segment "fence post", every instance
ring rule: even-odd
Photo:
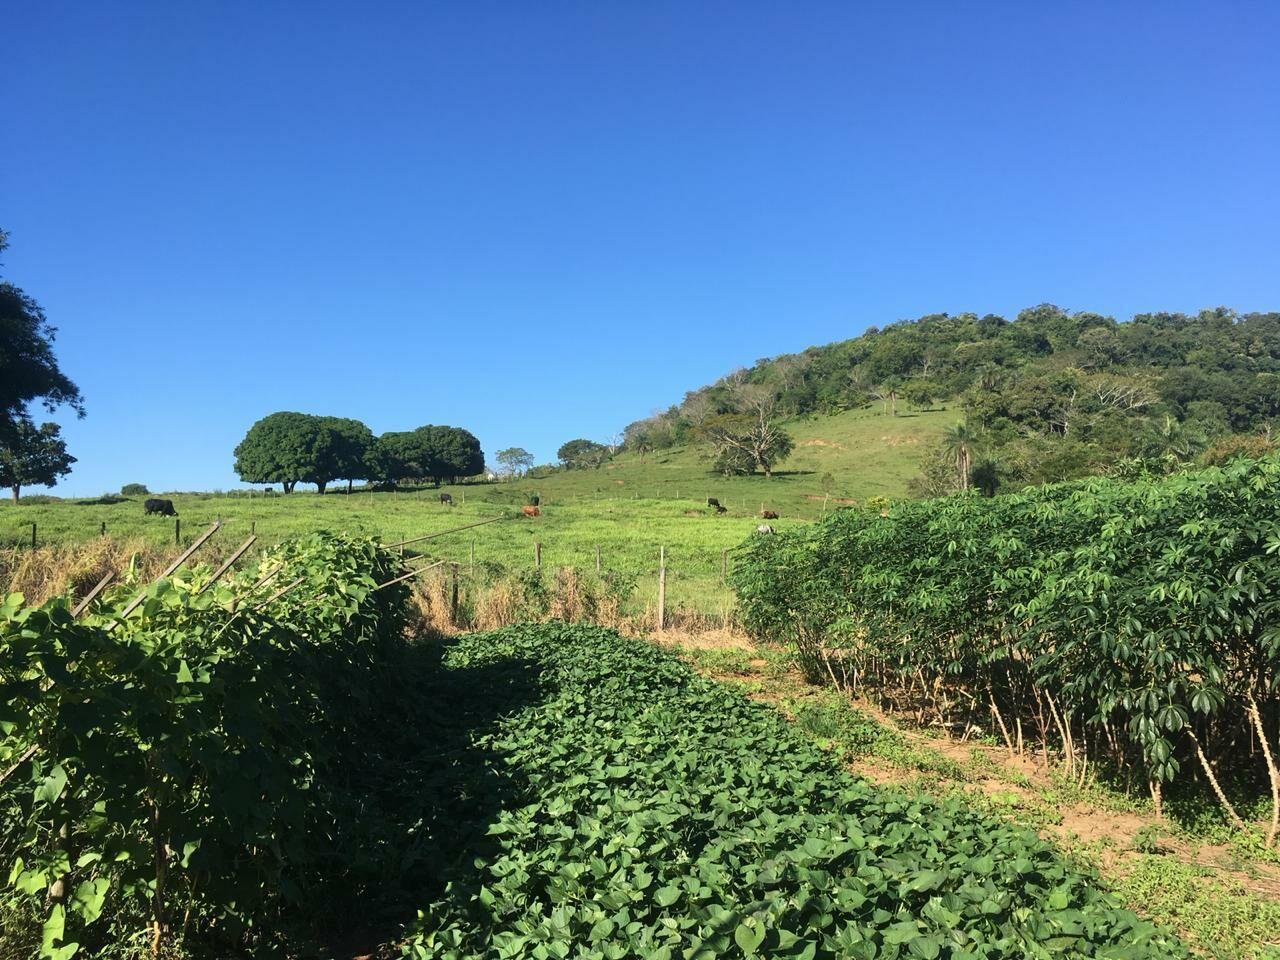
[[[657,626],[658,631],[662,632],[665,628],[666,571],[665,566],[665,545],[660,550],[660,562],[658,580],[658,593]]]
[[[251,535],[256,535],[256,520],[251,522]]]
[[[723,547],[722,552],[722,582],[727,581],[727,559],[728,549]]]
[[[33,521],[31,524],[31,546],[32,550],[36,549],[37,539],[37,524]]]
[[[100,536],[106,537],[106,522],[102,520],[100,528]]]
[[[458,612],[459,603],[458,564],[451,564],[450,610],[450,619],[452,624],[456,625]]]
[[[541,543],[535,540],[534,545],[534,550],[535,568],[541,568]]]
[[[175,545],[180,545],[181,541],[180,536],[180,518],[175,517]]]
[[[469,559],[469,575],[474,577],[475,555],[475,540],[473,536],[470,544]]]
[[[595,570],[597,575],[599,575],[601,571],[601,552],[599,544],[595,544]]]

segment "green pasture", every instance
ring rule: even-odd
[[[499,564],[508,569],[533,569],[537,542],[545,571],[567,566],[594,572],[596,546],[600,548],[602,572],[635,579],[635,604],[653,602],[660,550],[667,549],[668,605],[718,614],[733,601],[731,592],[721,584],[722,552],[738,545],[756,528],[762,508],[780,513],[776,529],[819,518],[824,513],[873,496],[902,497],[924,449],[958,414],[929,410],[892,417],[865,410],[793,421],[789,427],[796,441],[795,453],[770,479],[759,476],[727,478],[710,474],[707,452],[697,447],[676,448],[647,455],[623,454],[599,469],[559,472],[543,477],[392,492],[346,491],[340,485],[323,497],[303,488],[288,496],[253,493],[158,494],[174,501],[184,544],[217,519],[224,525],[216,538],[223,552],[254,532],[262,545],[319,530],[380,536],[386,543],[417,537],[494,517],[502,520],[408,548],[470,565]],[[162,546],[175,544],[174,519],[144,515],[141,498],[119,503],[78,500],[0,505],[0,548],[29,544],[33,522],[39,544],[83,542],[101,535]],[[519,509],[534,492],[541,498],[541,517],[524,518]],[[706,497],[717,497],[729,512],[719,516],[706,506]],[[454,507],[439,504],[439,493],[450,492]]]

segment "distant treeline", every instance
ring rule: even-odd
[[[259,484],[280,483],[285,493],[290,493],[298,482],[315,483],[320,493],[334,480],[364,480],[388,484],[409,480],[428,480],[434,483],[480,474],[484,469],[484,456],[477,438],[464,428],[428,425],[410,431],[390,432],[376,435],[363,423],[355,419],[279,411],[257,421],[235,449],[235,471],[243,482]]]
[[[793,416],[874,407],[889,416],[951,402],[962,408],[985,456],[999,461],[1006,478],[1029,482],[1067,478],[1096,472],[1126,457],[1189,459],[1226,435],[1269,432],[1280,413],[1280,312],[1240,314],[1222,307],[1196,314],[1142,313],[1125,322],[1090,312],[1070,313],[1050,304],[1022,310],[1012,322],[995,315],[935,314],[870,330],[856,338],[760,361],[691,393],[679,404],[625,428],[625,445],[632,450],[659,449],[691,441],[706,420],[741,408],[743,393],[770,392],[780,413]]]

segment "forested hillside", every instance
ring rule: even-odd
[[[1221,457],[1238,447],[1266,448],[1280,410],[1280,312],[1239,314],[1222,307],[1192,315],[1177,313],[1140,314],[1125,322],[1090,312],[1070,313],[1050,304],[1022,310],[1012,321],[996,315],[937,314],[869,330],[859,337],[761,361],[687,394],[681,403],[626,428],[626,443],[633,449],[659,449],[693,439],[714,418],[764,404],[784,418],[871,406],[892,417],[944,404],[957,407],[957,427],[926,457],[915,492],[930,495],[973,483],[983,487],[1061,479],[1117,469],[1164,470],[1188,460]]]

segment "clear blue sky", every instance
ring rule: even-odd
[[[59,330],[58,356],[87,399],[87,419],[59,416],[79,465],[55,492],[92,495],[137,480],[155,489],[233,487],[232,449],[254,419],[280,408],[359,417],[378,432],[433,422],[468,426],[487,451],[521,444],[545,461],[569,437],[601,438],[736,366],[932,311],[1005,313],[1042,301],[1124,317],[1149,309],[1280,309],[1280,3],[928,4],[636,2],[626,3],[74,3],[10,0],[3,13],[5,145],[0,154],[0,223],[13,234],[2,274],[38,298]]]

